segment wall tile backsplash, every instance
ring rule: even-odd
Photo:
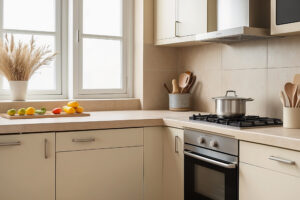
[[[197,75],[198,81],[197,86],[192,90],[194,110],[204,111],[214,113],[214,102],[211,98],[217,96],[223,96],[226,90],[231,89],[236,90],[239,96],[246,97],[250,97],[256,100],[247,103],[247,115],[257,115],[282,118],[282,107],[279,98],[279,93],[283,88],[285,82],[293,80],[293,75],[300,72],[300,36],[295,37],[277,38],[270,39],[237,43],[228,45],[224,44],[214,44],[199,46],[180,48],[178,54],[178,73],[188,70],[192,71]]]

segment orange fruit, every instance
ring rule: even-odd
[[[81,106],[78,106],[76,109],[77,114],[78,113],[82,113],[84,110],[85,109]]]

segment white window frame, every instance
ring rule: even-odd
[[[133,82],[132,78],[133,70],[133,9],[133,0],[124,0],[122,12],[123,12],[123,33],[121,37],[117,36],[97,35],[83,34],[83,18],[82,14],[83,4],[82,0],[73,0],[73,66],[73,97],[78,99],[97,98],[121,98],[132,97],[132,88]],[[83,65],[82,61],[83,59],[82,44],[83,38],[112,39],[122,39],[122,74],[123,78],[122,83],[122,89],[83,89],[82,86],[82,69]]]
[[[68,42],[67,38],[68,34],[68,2],[64,0],[55,0],[56,12],[55,16],[56,26],[54,32],[40,31],[24,30],[6,29],[2,29],[3,25],[3,16],[0,16],[0,37],[2,37],[4,33],[23,34],[45,35],[54,36],[56,37],[55,50],[58,54],[56,57],[55,67],[56,77],[56,90],[32,90],[28,92],[28,99],[63,99],[67,98],[67,74],[68,56],[67,52]],[[0,99],[9,99],[10,92],[6,90],[0,89]],[[0,0],[0,13],[3,13],[3,0]]]

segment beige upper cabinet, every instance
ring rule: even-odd
[[[271,34],[274,35],[287,35],[300,34],[300,1],[275,0],[271,0]]]
[[[156,43],[157,45],[169,43],[169,44],[173,43],[180,42],[180,40],[187,40],[183,37],[193,36],[197,34],[204,33],[216,30],[216,0],[156,0]]]
[[[293,200],[298,200],[300,195],[300,170],[299,166],[300,162],[300,152],[293,151],[269,146],[246,142],[240,142],[240,157],[239,180],[239,199],[242,200],[280,200],[284,199]]]
[[[42,133],[40,134],[32,134],[16,135],[0,136],[0,200],[55,200],[55,133]]]
[[[176,36],[180,37],[189,36],[197,34],[204,33],[216,30],[216,11],[215,13],[216,5],[216,1],[212,0],[177,0],[176,13]]]
[[[163,135],[163,143],[164,141],[163,148],[163,200],[184,200],[184,159],[183,150],[184,146],[183,137],[183,130],[174,128],[165,128]]]
[[[156,5],[156,40],[161,40],[175,38],[175,20],[176,22],[175,13],[175,8],[176,10],[175,1],[177,0],[157,0],[155,1]]]

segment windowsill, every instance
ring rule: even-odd
[[[85,108],[85,111],[98,111],[119,110],[140,110],[141,106],[140,99],[132,98],[123,98],[121,99],[78,99],[79,104]],[[52,110],[52,109],[57,107],[61,107],[67,104],[68,101],[71,101],[68,99],[59,99],[55,100],[35,100],[19,101],[1,100],[0,103],[0,113],[3,113],[12,108],[18,109],[19,108],[33,107],[38,108],[44,107],[48,110]]]

